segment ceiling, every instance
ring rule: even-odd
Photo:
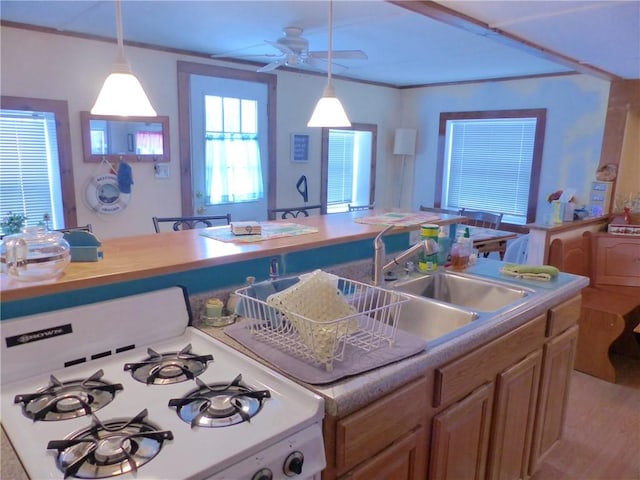
[[[339,76],[400,87],[581,71],[612,79],[640,79],[640,0],[592,0],[434,1],[334,0],[333,50],[364,50],[369,59],[334,60],[348,69],[335,68],[334,73]],[[328,46],[328,2],[297,0],[291,1],[262,0],[232,1],[188,0],[122,0],[122,17],[125,42],[155,46],[254,62],[257,68],[274,60],[280,52],[264,40],[276,41],[286,26],[300,26],[311,50],[326,50]],[[54,30],[114,39],[116,34],[115,10],[113,1],[75,0],[0,0],[0,18],[4,25],[27,24]]]

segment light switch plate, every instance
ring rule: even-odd
[[[159,178],[164,179],[169,178],[169,165],[167,164],[155,164],[154,166],[155,178]]]

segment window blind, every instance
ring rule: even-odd
[[[328,160],[327,205],[352,203],[353,192],[354,170],[354,131],[330,130],[329,134],[330,138],[328,156]]]
[[[58,150],[54,113],[3,110],[0,116],[0,214],[4,216],[11,212],[26,215],[28,225],[38,225],[43,219],[47,213],[53,222],[49,226],[53,228],[63,228],[62,205],[58,157]]]
[[[447,122],[447,154],[448,168],[445,173],[444,186],[446,208],[453,209],[467,208],[502,213],[514,223],[526,223],[527,212],[537,118],[504,118],[495,119],[451,120]]]

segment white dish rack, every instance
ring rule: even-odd
[[[407,295],[354,281],[316,270],[312,273],[300,276],[300,280],[288,288],[270,295],[265,300],[256,298],[254,286],[247,286],[235,292],[241,299],[242,315],[248,318],[250,332],[258,339],[280,350],[331,371],[335,360],[342,361],[344,357],[345,347],[350,346],[366,352],[385,346],[394,346],[398,320],[403,303],[410,299]]]

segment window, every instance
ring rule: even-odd
[[[1,215],[6,215],[9,211],[26,215],[28,225],[38,225],[48,215],[50,228],[63,228],[77,225],[75,213],[75,198],[70,150],[68,112],[67,103],[62,101],[43,100],[3,96],[0,117],[0,196]]]
[[[323,138],[322,155],[322,198],[326,205],[326,213],[347,212],[349,204],[362,205],[374,204],[375,165],[375,147],[377,127],[373,125],[361,124],[355,124],[351,127],[335,129],[324,128],[322,134]]]
[[[252,201],[263,198],[263,185],[257,127],[257,101],[244,99],[207,95],[205,99],[205,171],[206,205],[212,205]]]
[[[546,110],[520,110],[516,111],[445,113],[440,116],[440,138],[444,140],[439,157],[438,178],[442,178],[441,190],[436,192],[436,198],[440,198],[440,207],[455,210],[463,208],[503,213],[503,223],[522,225],[534,221],[546,114]]]

